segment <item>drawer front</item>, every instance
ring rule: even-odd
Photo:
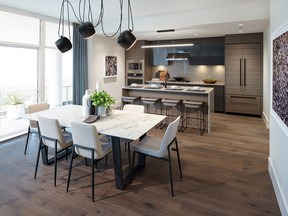
[[[226,107],[226,112],[229,112],[246,114],[261,115],[261,97],[247,96],[246,96],[226,95],[225,101]]]

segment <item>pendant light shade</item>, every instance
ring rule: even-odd
[[[129,50],[136,42],[136,38],[132,33],[130,30],[126,30],[122,32],[117,39],[117,43],[122,47],[127,50]]]
[[[65,52],[70,50],[72,48],[72,44],[68,38],[63,36],[61,36],[55,43],[58,49],[63,53],[65,53]]]
[[[95,30],[93,24],[90,22],[85,22],[81,24],[80,24],[78,28],[79,32],[84,39],[87,39],[91,37],[95,34]]]

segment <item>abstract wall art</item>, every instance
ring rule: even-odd
[[[272,107],[273,109],[285,124],[288,127],[288,29],[283,28],[276,36],[273,41],[273,63],[272,98]]]
[[[105,77],[113,77],[117,76],[117,56],[105,56]]]

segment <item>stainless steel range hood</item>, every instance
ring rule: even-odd
[[[189,53],[187,52],[180,52],[182,53],[178,52],[180,53],[168,53],[167,57],[166,58],[167,61],[178,61],[189,60]]]

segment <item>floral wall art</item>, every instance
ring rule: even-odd
[[[105,56],[105,77],[113,77],[117,76],[117,56]]]
[[[272,108],[286,125],[288,127],[288,31],[286,31],[277,37],[273,41],[273,77],[272,92],[273,90],[272,97]]]

